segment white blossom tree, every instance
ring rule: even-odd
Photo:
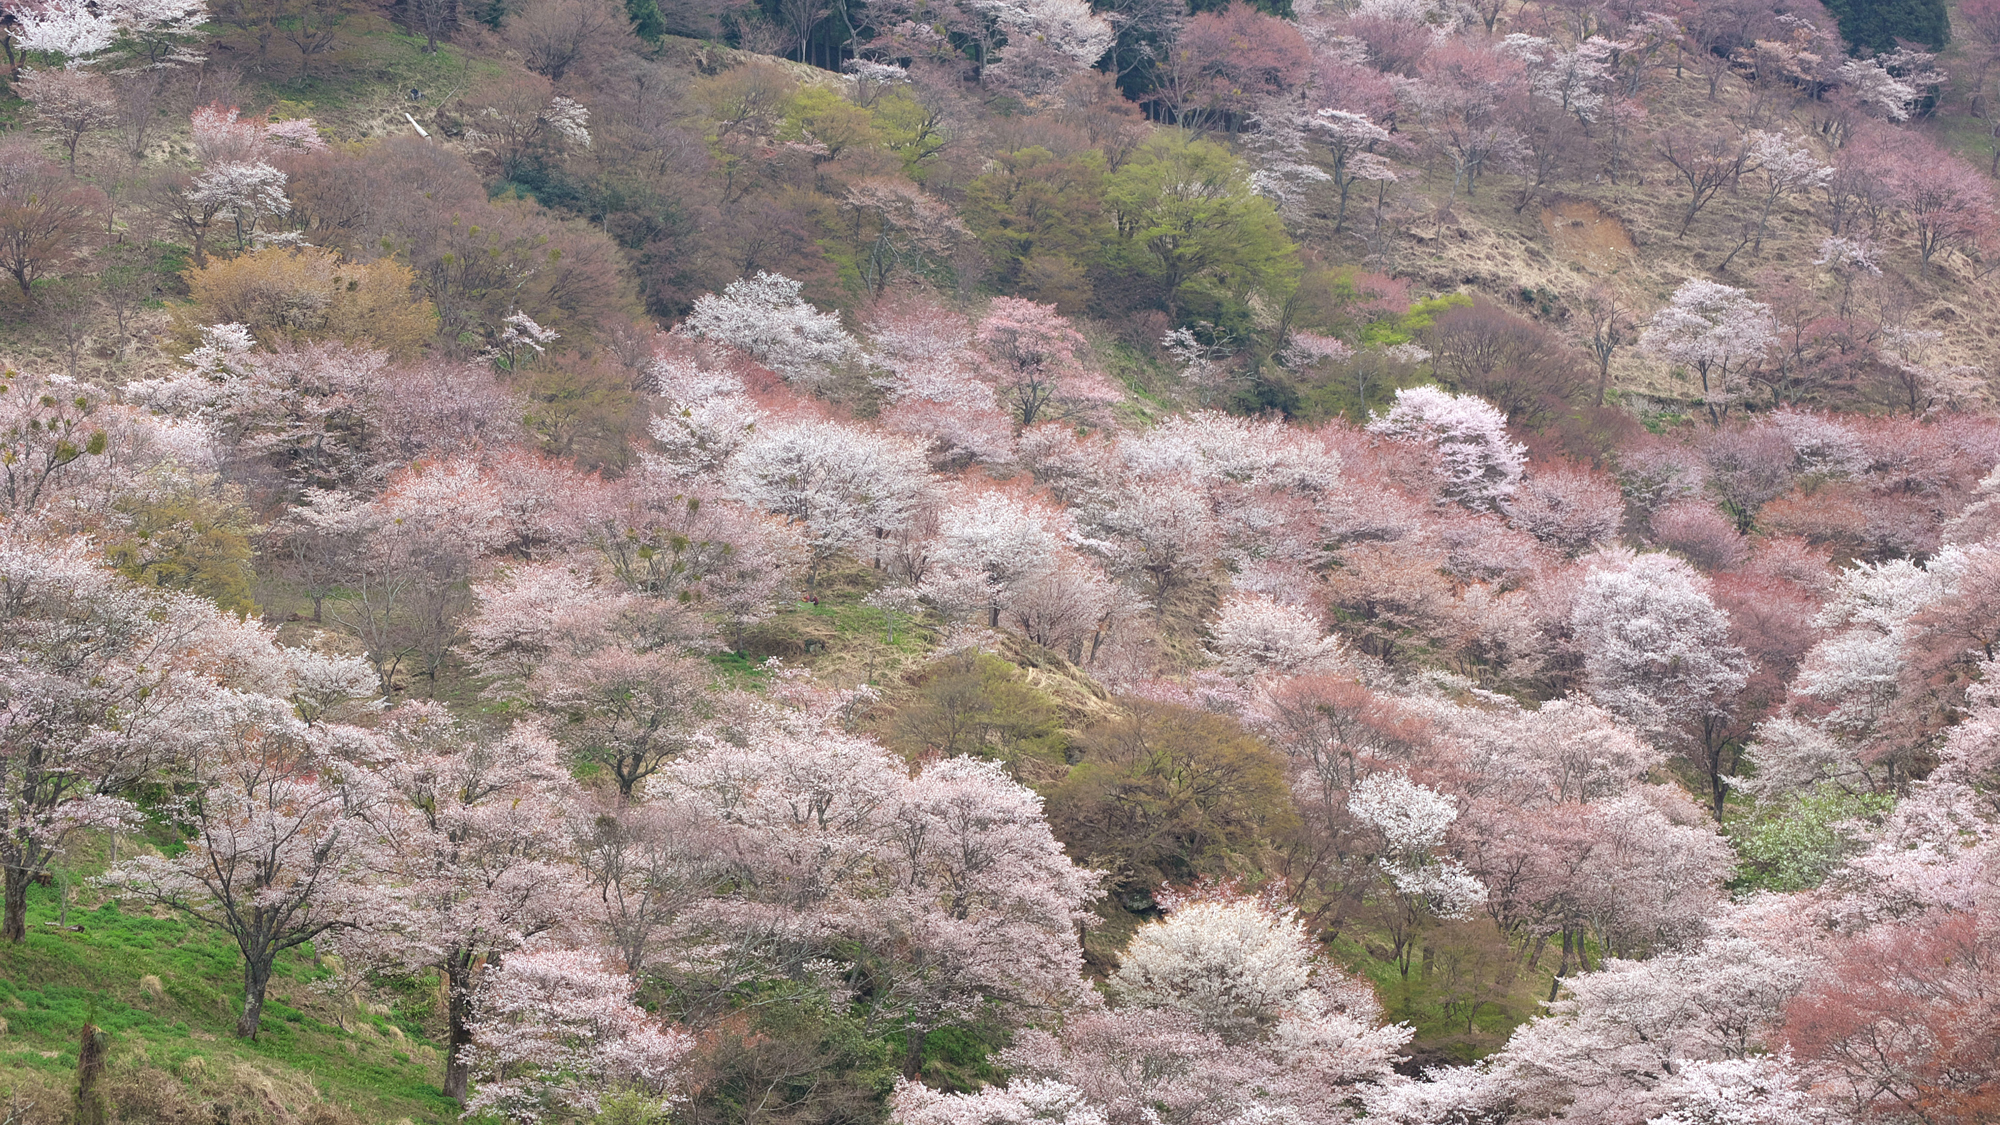
[[[1731,641],[1728,614],[1714,605],[1698,576],[1685,563],[1664,554],[1650,553],[1613,560],[1591,570],[1574,602],[1570,623],[1582,649],[1586,682],[1591,696],[1601,705],[1674,748],[1689,753],[1706,778],[1715,815],[1720,819],[1728,786],[1724,771],[1727,720],[1752,668],[1743,650]]]
[[[701,296],[677,331],[696,338],[718,341],[744,351],[794,384],[809,390],[824,385],[836,369],[860,359],[860,345],[843,328],[837,315],[820,312],[802,298],[803,284],[782,275],[760,272],[754,277],[731,282],[722,293]]]
[[[1400,388],[1389,412],[1375,416],[1367,429],[1395,440],[1423,443],[1436,449],[1444,496],[1475,511],[1491,511],[1511,496],[1522,475],[1526,448],[1508,437],[1504,413],[1474,395],[1455,395],[1435,387]]]
[[[902,528],[930,487],[930,475],[921,450],[902,439],[853,426],[827,421],[801,420],[765,425],[745,441],[724,472],[725,481],[735,496],[800,528],[808,550],[808,588],[815,586],[819,572],[832,559],[856,548],[868,539]]]
[[[1641,349],[1694,371],[1700,378],[1705,403],[1711,421],[1719,424],[1738,395],[1731,377],[1742,377],[1745,369],[1759,362],[1776,340],[1769,307],[1750,298],[1743,290],[1701,279],[1690,278],[1679,287],[1666,306],[1655,313],[1641,340]]]

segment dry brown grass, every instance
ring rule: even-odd
[[[1461,195],[1447,215],[1436,214],[1450,187],[1449,173],[1431,169],[1406,181],[1401,228],[1385,245],[1379,267],[1413,279],[1431,293],[1478,292],[1525,311],[1553,296],[1558,307],[1593,286],[1607,286],[1632,302],[1643,316],[1660,306],[1685,279],[1698,276],[1756,290],[1760,276],[1781,276],[1803,285],[1827,283],[1814,261],[1824,234],[1822,197],[1785,198],[1773,211],[1761,254],[1746,248],[1720,268],[1757,219],[1763,180],[1754,173],[1704,207],[1683,237],[1678,231],[1688,189],[1647,142],[1633,147],[1627,173],[1615,184],[1603,178],[1555,184],[1521,208],[1522,180],[1507,175],[1485,175],[1473,196]],[[1942,255],[1925,278],[1907,231],[1889,229],[1881,240],[1886,285],[1906,307],[1905,325],[1944,333],[1932,361],[1970,365],[1990,374],[2000,365],[1996,330],[1978,313],[1996,303],[1995,279],[1961,254]],[[1704,78],[1662,70],[1652,75],[1644,92],[1649,134],[1676,128],[1704,131],[1759,128],[1806,140],[1824,160],[1830,154],[1803,104],[1759,104],[1756,90],[1738,77],[1727,78],[1711,103]],[[1691,398],[1692,385],[1665,366],[1626,348],[1613,363],[1613,385],[1622,392],[1671,401]],[[1352,230],[1332,253],[1350,258],[1363,237]],[[1322,229],[1307,238],[1332,241]]]

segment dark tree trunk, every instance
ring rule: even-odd
[[[260,1026],[262,1009],[272,969],[270,954],[254,957],[246,956],[245,967],[245,987],[243,1011],[235,1028],[236,1037],[243,1039],[255,1039]]]
[[[18,943],[25,937],[25,916],[30,875],[24,867],[8,866],[5,870],[4,911],[4,929],[0,929],[0,934],[6,941]]]
[[[108,1047],[104,1033],[92,1024],[86,1023],[81,1033],[74,1112],[72,1118],[74,1125],[106,1125],[109,1119],[108,1105],[104,1092],[98,1087],[106,1067]]]
[[[462,954],[455,957],[445,971],[448,988],[448,1034],[446,1068],[443,1091],[446,1096],[463,1103],[468,1095],[470,1064],[466,1050],[471,1044],[469,1025],[471,1021],[472,979],[470,959]]]

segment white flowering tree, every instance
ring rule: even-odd
[[[1364,778],[1354,787],[1348,802],[1349,811],[1379,834],[1384,849],[1376,862],[1400,896],[1413,908],[1420,904],[1438,917],[1448,919],[1466,917],[1486,899],[1486,887],[1461,864],[1443,852],[1446,837],[1459,815],[1456,803],[1448,796],[1396,773],[1383,773]]]
[[[1665,554],[1649,553],[1593,568],[1573,604],[1571,624],[1583,653],[1586,684],[1593,699],[1663,743],[1688,754],[1707,779],[1715,815],[1720,819],[1728,785],[1723,772],[1730,711],[1753,667],[1742,649],[1731,642],[1728,614],[1713,603],[1700,577],[1685,563]]]
[[[1251,592],[1233,594],[1223,604],[1211,628],[1210,654],[1224,673],[1238,678],[1270,673],[1291,675],[1332,670],[1340,661],[1340,641],[1327,633],[1320,613],[1307,606],[1283,604],[1264,594]]]
[[[5,12],[13,20],[8,32],[22,50],[59,56],[70,66],[87,65],[121,44],[149,68],[164,68],[201,62],[203,56],[191,50],[187,42],[209,17],[204,0],[102,0],[88,4],[82,0],[46,0],[42,3],[8,3]]]
[[[782,517],[802,531],[808,551],[808,588],[814,586],[820,570],[833,558],[858,546],[869,536],[902,529],[930,487],[930,476],[922,449],[896,437],[833,422],[807,419],[766,425],[750,437],[732,459],[723,477],[731,491],[743,502]]]
[[[723,343],[747,353],[789,381],[808,390],[825,383],[833,370],[859,359],[860,347],[834,314],[820,312],[801,297],[803,284],[782,275],[760,272],[754,277],[731,282],[720,295],[709,294],[697,299],[690,314],[677,330],[682,334]]]
[[[1492,511],[1511,496],[1521,478],[1525,461],[1525,447],[1508,437],[1505,414],[1475,395],[1456,395],[1435,387],[1400,388],[1388,413],[1376,415],[1368,426],[1369,431],[1396,440],[1428,444],[1436,450],[1443,495],[1474,511]]]
[[[1741,377],[1747,368],[1759,362],[1776,341],[1770,307],[1751,299],[1743,290],[1702,279],[1690,279],[1681,284],[1667,305],[1656,313],[1641,340],[1642,350],[1695,372],[1700,378],[1704,402],[1712,422],[1721,423],[1737,395],[1731,377]]]

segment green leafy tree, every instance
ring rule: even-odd
[[[1101,257],[1100,250],[1115,234],[1104,208],[1105,160],[1096,149],[1061,158],[1039,145],[997,155],[991,170],[969,183],[961,212],[969,228],[978,236],[994,269],[994,280],[1004,292],[1055,304],[1066,313],[1078,312],[1089,300],[1092,290],[1086,272]]]
[[[1942,49],[1949,37],[1949,17],[1945,0],[1827,0],[1825,7],[1838,23],[1842,35],[1854,52],[1893,52],[1900,38],[1935,49]]]
[[[1858,838],[1863,825],[1886,814],[1895,801],[1891,794],[1850,793],[1827,784],[1816,789],[1763,804],[1731,832],[1743,863],[1738,880],[1751,887],[1787,892],[1814,888],[1862,846]]]
[[[914,698],[894,713],[888,733],[892,745],[907,754],[935,753],[949,756],[973,754],[1007,762],[1018,773],[1036,773],[1035,765],[1060,767],[1065,740],[1057,707],[1049,696],[1026,683],[1015,665],[987,653],[954,654],[937,663],[922,681]]]
[[[1150,270],[1161,287],[1168,316],[1179,319],[1184,309],[1196,308],[1206,319],[1222,324],[1229,310],[1242,309],[1252,292],[1288,289],[1298,271],[1296,251],[1271,203],[1253,190],[1248,168],[1223,146],[1169,131],[1152,138],[1107,181],[1106,199],[1115,217],[1122,244],[1136,258],[1135,265]]]
[[[1298,827],[1282,756],[1230,718],[1192,708],[1148,701],[1133,701],[1128,716],[1092,727],[1084,737],[1080,759],[1066,780],[1048,794],[1050,826],[1078,861],[1111,873],[1111,884],[1130,906],[1161,885],[1237,871],[1268,841],[1284,838]]]
[[[118,505],[125,524],[106,551],[118,571],[143,584],[200,594],[224,609],[247,615],[257,610],[252,597],[255,578],[252,536],[260,531],[238,485],[218,483],[214,477],[157,471],[149,475],[149,487],[136,491]]]

